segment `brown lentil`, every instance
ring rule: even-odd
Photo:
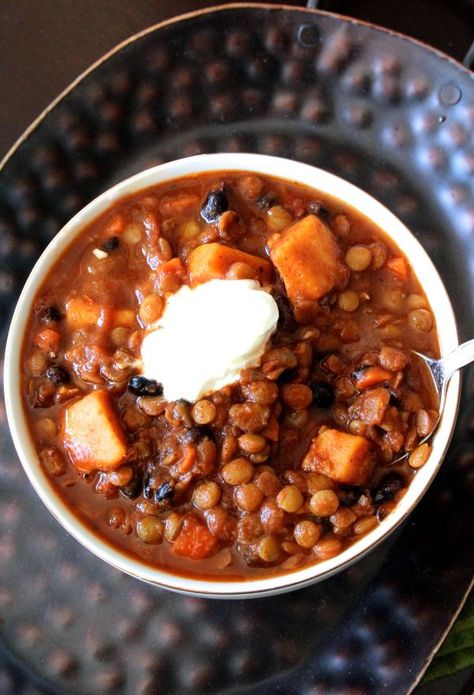
[[[162,522],[156,516],[146,516],[141,519],[137,520],[135,528],[137,537],[146,544],[153,544],[160,543],[163,538],[164,530]]]
[[[409,322],[412,327],[418,331],[426,333],[430,331],[433,327],[433,321],[432,314],[428,310],[424,309],[417,309],[409,312],[408,317]]]
[[[253,433],[262,430],[268,423],[270,412],[268,407],[256,403],[246,402],[247,403],[233,405],[229,411],[229,417],[232,423],[245,432]]]
[[[249,512],[254,512],[258,510],[263,500],[263,494],[255,483],[245,483],[247,484],[242,484],[236,487],[234,493],[234,498],[238,506],[243,510]]]
[[[283,531],[286,518],[286,514],[274,499],[266,499],[261,506],[259,513],[262,527],[266,533],[278,534]]]
[[[38,420],[36,424],[36,432],[39,438],[42,442],[47,441],[52,441],[56,436],[57,432],[57,428],[55,422],[50,418],[43,418]]]
[[[246,198],[253,199],[257,198],[262,193],[263,189],[263,183],[261,179],[257,176],[253,175],[246,175],[238,180],[237,188],[240,194]]]
[[[133,469],[130,465],[126,465],[108,473],[108,479],[111,484],[117,487],[120,487],[128,485],[132,479],[133,475]]]
[[[163,299],[158,294],[151,294],[143,299],[139,309],[139,317],[146,326],[158,320],[161,316],[163,311],[164,305]]]
[[[250,482],[252,479],[254,471],[252,464],[247,459],[241,458],[237,458],[227,463],[222,467],[221,474],[224,481],[230,485],[239,485]]]
[[[196,487],[193,493],[192,500],[197,507],[202,510],[206,510],[216,506],[220,500],[221,494],[221,488],[215,481],[210,481],[201,484]]]
[[[314,515],[322,517],[328,517],[335,513],[339,505],[339,499],[336,493],[332,490],[327,489],[325,490],[319,490],[313,494],[310,500],[310,510]]]
[[[54,477],[62,476],[67,471],[66,462],[60,450],[52,447],[43,450],[40,454],[40,458],[41,462],[46,469],[48,473]]]
[[[274,562],[279,559],[280,551],[280,546],[276,538],[272,537],[274,536],[267,535],[260,540],[258,544],[258,553],[261,560],[265,562]]]
[[[338,298],[338,306],[344,311],[349,312],[353,312],[357,310],[359,306],[359,298],[356,292],[352,290],[346,290],[340,294]]]
[[[256,454],[261,452],[265,448],[267,443],[265,438],[263,436],[256,434],[249,433],[241,435],[238,439],[238,444],[241,450],[248,454]]]
[[[299,546],[308,549],[314,546],[318,541],[322,533],[322,527],[310,520],[302,520],[295,525],[294,530],[294,537]]]
[[[195,422],[200,425],[208,424],[213,422],[216,417],[217,412],[216,407],[212,401],[206,399],[202,399],[194,404],[191,411],[192,417]]]
[[[378,519],[374,516],[368,516],[360,519],[354,523],[353,528],[353,532],[357,535],[361,535],[366,533],[373,529],[378,525]]]
[[[123,509],[119,508],[112,508],[108,513],[107,517],[107,521],[108,525],[115,529],[117,529],[121,526],[125,519],[126,515]]]
[[[431,452],[431,448],[429,444],[425,442],[413,450],[410,455],[408,461],[410,466],[415,469],[421,468],[427,461]]]
[[[287,485],[281,489],[277,496],[277,504],[285,511],[291,513],[297,512],[301,507],[304,501],[303,496],[299,488],[295,485]]]
[[[311,403],[313,398],[311,389],[307,386],[303,384],[285,384],[281,390],[281,397],[283,402],[286,406],[296,410],[302,410],[308,407]]]
[[[267,380],[262,380],[258,381],[254,381],[243,386],[242,389],[244,396],[250,401],[266,406],[270,405],[278,398],[278,387],[274,382]]]
[[[248,279],[256,279],[256,272],[251,266],[244,262],[237,262],[232,264],[226,274],[226,278],[231,280]]]
[[[337,555],[341,551],[342,547],[342,542],[339,538],[333,537],[324,537],[316,543],[313,547],[313,552],[319,560],[324,560],[329,559]]]
[[[341,528],[346,528],[352,524],[356,520],[356,516],[352,510],[346,507],[339,507],[335,513],[330,516],[330,522],[335,526]]]
[[[48,357],[44,352],[37,349],[32,352],[27,361],[27,371],[33,376],[41,376],[45,371],[48,364]]]
[[[281,485],[279,479],[272,470],[263,470],[255,475],[255,482],[264,495],[268,497],[275,497],[280,489]]]
[[[183,515],[173,512],[164,519],[164,536],[168,542],[173,542],[178,535],[181,529],[183,521]]]
[[[281,206],[275,206],[268,209],[267,216],[268,214],[268,220],[267,224],[268,228],[271,232],[280,232],[288,225],[292,222],[292,217],[290,213]]]
[[[322,490],[332,489],[334,487],[334,483],[331,479],[324,475],[317,473],[311,472],[306,475],[307,487],[309,493],[313,494]]]
[[[353,245],[346,253],[345,260],[350,269],[357,272],[365,271],[372,264],[372,254],[370,248],[362,245]]]

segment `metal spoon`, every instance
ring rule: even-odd
[[[410,352],[417,356],[426,366],[431,375],[438,398],[438,419],[431,430],[417,445],[423,444],[430,438],[436,429],[440,421],[445,402],[448,383],[455,372],[464,366],[474,361],[474,338],[460,345],[454,350],[443,358],[436,360],[414,350]],[[405,451],[392,462],[392,464],[397,462],[409,456],[410,452]]]
[[[432,378],[434,388],[438,397],[438,418],[431,430],[417,445],[418,446],[424,443],[432,436],[440,421],[445,402],[448,383],[455,372],[459,369],[474,361],[474,338],[460,345],[454,350],[446,356],[438,360],[430,358],[425,355],[411,349],[411,353],[424,363]],[[391,465],[395,464],[409,456],[411,452],[405,450],[400,453],[398,457],[391,461]]]
[[[438,397],[439,401],[439,405],[438,410],[440,415],[444,407],[448,383],[455,372],[464,366],[474,361],[474,338],[460,345],[454,350],[443,358],[436,360],[428,357],[414,350],[410,351],[424,362],[431,374]]]

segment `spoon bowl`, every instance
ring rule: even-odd
[[[441,416],[445,403],[447,388],[449,382],[454,373],[458,370],[474,361],[474,338],[464,343],[463,343],[444,357],[439,359],[432,359],[419,352],[412,350],[412,354],[416,355],[426,366],[432,378],[435,389],[438,396],[439,407],[438,409]]]
[[[432,380],[433,386],[438,399],[438,416],[436,420],[428,433],[418,444],[418,447],[430,439],[440,423],[445,405],[448,385],[452,377],[458,370],[474,361],[474,339],[470,340],[461,344],[442,358],[438,359],[431,358],[417,351],[412,350],[411,354],[416,356],[424,365]],[[409,456],[410,451],[405,451],[391,463],[396,463]]]

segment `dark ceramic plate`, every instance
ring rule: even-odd
[[[159,26],[135,37],[101,61],[53,105],[30,130],[4,164],[0,185],[0,317],[4,337],[16,297],[39,252],[73,213],[114,182],[153,164],[196,153],[237,150],[284,155],[320,166],[355,182],[391,208],[415,233],[431,255],[446,282],[465,339],[473,336],[474,258],[474,91],[472,74],[447,57],[409,39],[354,21],[318,12],[251,5],[197,13]],[[466,375],[461,416],[450,452],[432,488],[401,530],[368,557],[340,575],[308,589],[275,598],[228,602],[184,598],[152,588],[113,570],[79,546],[46,511],[28,483],[12,448],[0,402],[1,450],[0,479],[0,693],[220,693],[405,694],[413,688],[465,599],[473,573],[472,538],[474,376]]]

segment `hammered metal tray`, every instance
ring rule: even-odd
[[[202,11],[157,26],[123,44],[88,72],[37,121],[5,163],[0,178],[0,317],[3,345],[14,302],[38,254],[71,215],[111,184],[150,165],[196,153],[240,150],[282,155],[321,166],[356,183],[387,205],[414,231],[440,270],[454,303],[462,339],[474,336],[474,83],[472,74],[450,58],[400,35],[335,15],[283,7],[251,5]],[[474,372],[465,373],[464,394],[456,434],[443,468],[423,501],[398,533],[351,569],[314,587],[274,598],[224,602],[181,597],[145,585],[106,566],[67,535],[35,496],[13,451],[0,401],[0,693],[122,693],[131,695],[212,693],[396,695],[412,691],[463,602],[473,576],[472,529],[474,438]]]

